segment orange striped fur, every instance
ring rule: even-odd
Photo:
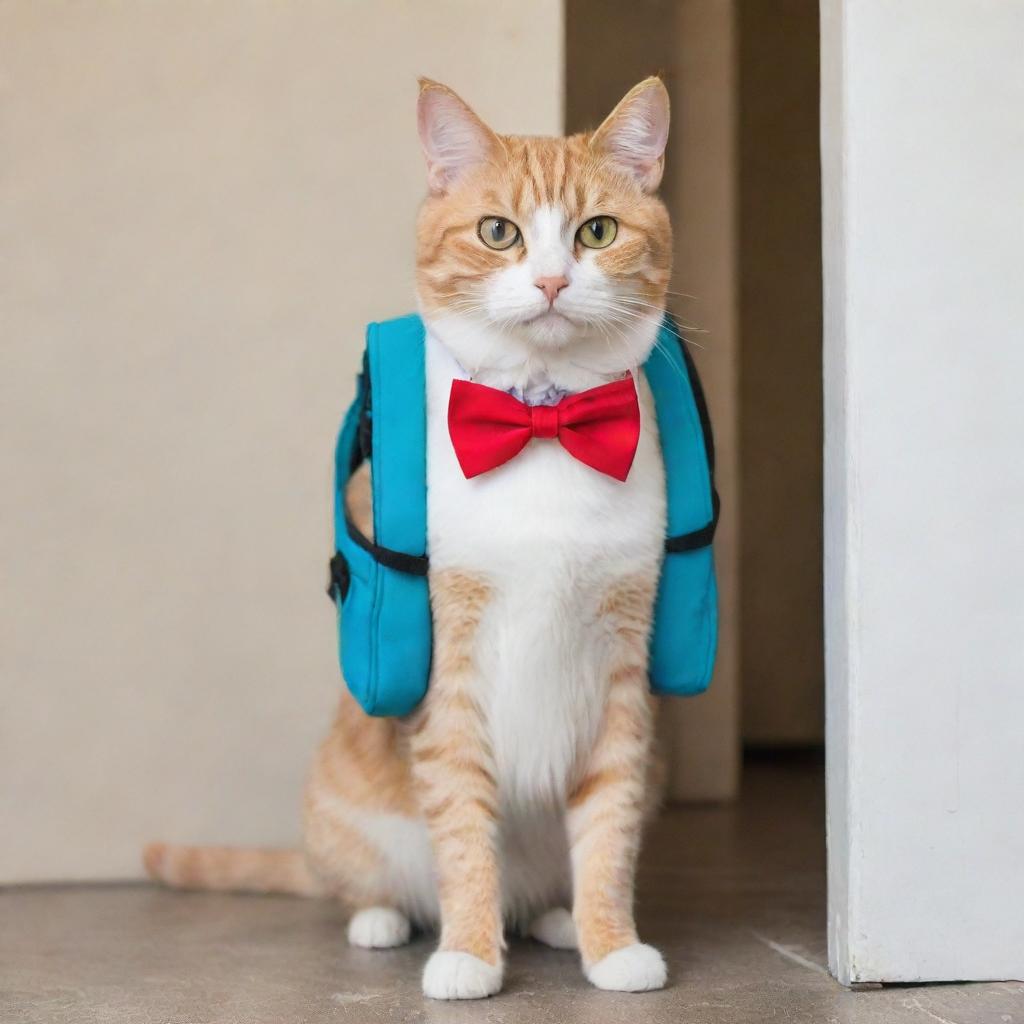
[[[447,571],[431,577],[431,595],[436,647],[434,678],[421,710],[417,713],[411,745],[415,790],[430,832],[436,858],[442,926],[440,949],[466,951],[491,964],[498,964],[504,944],[496,840],[498,816],[497,785],[486,725],[474,694],[476,678],[473,640],[489,599],[489,585],[470,574]]]
[[[573,866],[574,914],[584,964],[594,964],[613,951],[638,941],[633,920],[633,881],[643,818],[652,798],[647,786],[653,737],[654,699],[650,696],[647,672],[647,646],[657,580],[643,577],[624,581],[607,595],[601,610],[615,638],[608,666],[609,689],[604,719],[597,741],[568,800],[568,818]]]

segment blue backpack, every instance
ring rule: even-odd
[[[358,376],[356,396],[345,417],[336,445],[334,511],[336,553],[330,563],[329,594],[337,605],[340,663],[349,689],[368,715],[405,716],[419,704],[428,689],[432,648],[427,539],[425,367],[425,330],[418,315],[368,325],[362,373]],[[711,545],[720,509],[714,485],[714,449],[705,400],[694,365],[671,319],[666,316],[644,371],[654,397],[667,480],[668,529],[651,641],[650,680],[653,693],[665,695],[692,695],[704,691],[710,682],[717,642],[717,589]],[[373,540],[363,535],[346,513],[345,488],[352,473],[366,459],[372,460]]]

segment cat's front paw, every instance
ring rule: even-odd
[[[476,999],[491,996],[500,991],[503,977],[502,965],[491,965],[471,954],[459,951],[439,950],[432,954],[425,967],[422,982],[424,996],[435,999]]]
[[[611,952],[586,970],[586,974],[591,983],[601,989],[613,991],[636,992],[660,989],[665,986],[667,979],[667,969],[661,953],[653,947],[645,944],[636,943]]]

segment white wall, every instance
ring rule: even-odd
[[[822,3],[823,159],[825,208],[826,564],[829,778],[830,956],[833,970],[842,981],[1024,978],[1024,444],[1024,59],[1024,3],[1019,0],[860,0]]]
[[[562,4],[549,0],[484,5],[472,0],[265,4],[187,0],[156,4],[11,0],[0,11],[4,151],[0,169],[3,316],[0,372],[0,881],[135,876],[140,846],[146,839],[287,843],[297,839],[300,789],[308,758],[338,693],[332,611],[322,591],[329,545],[329,475],[333,433],[350,393],[364,322],[412,307],[412,222],[424,179],[414,131],[415,76],[422,72],[458,87],[500,130],[557,133],[562,123]]]

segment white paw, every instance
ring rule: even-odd
[[[347,935],[350,944],[357,947],[382,949],[404,945],[409,941],[411,930],[409,920],[398,910],[385,907],[371,907],[357,912],[351,919],[348,926]]]
[[[571,914],[566,908],[557,907],[549,910],[534,920],[530,927],[529,932],[531,937],[550,947],[558,949],[576,949],[578,945],[575,926]]]
[[[431,955],[424,970],[422,984],[424,995],[436,999],[474,999],[487,997],[497,993],[501,988],[503,971],[501,965],[493,966],[467,952],[439,950]]]
[[[645,991],[663,988],[667,979],[667,970],[663,957],[657,949],[645,944],[637,943],[614,951],[586,970],[587,978],[597,987],[606,990],[632,992]]]

